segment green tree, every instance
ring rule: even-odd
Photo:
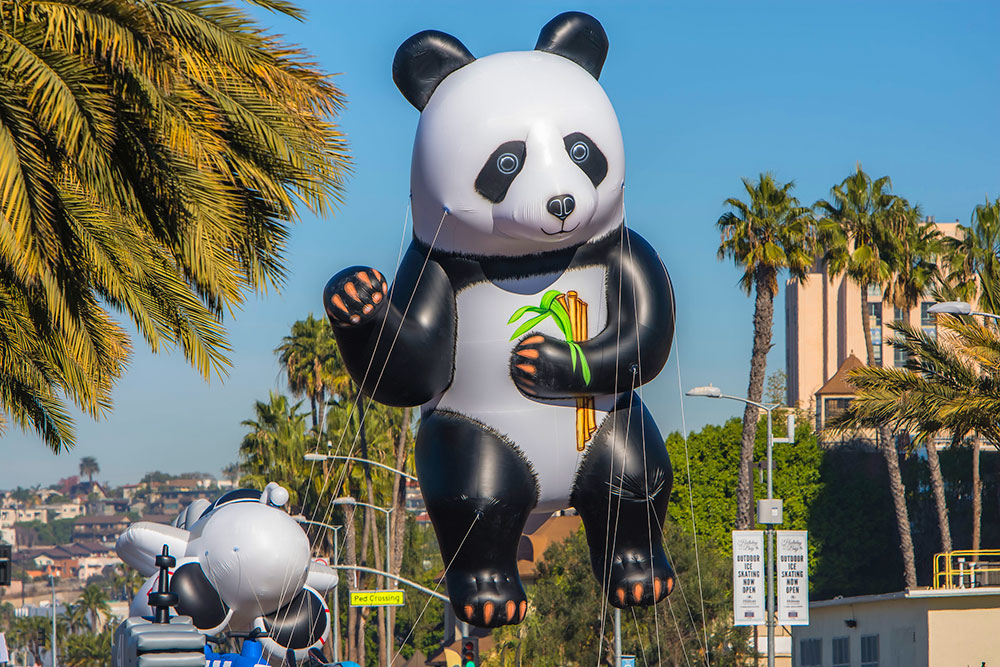
[[[746,664],[748,640],[746,630],[731,627],[730,566],[717,550],[701,545],[698,568],[690,535],[670,520],[666,522],[663,537],[677,577],[677,588],[665,602],[650,608],[636,608],[622,612],[622,651],[640,656],[639,664],[692,664],[735,665]],[[582,529],[564,541],[550,546],[538,566],[538,577],[528,591],[530,609],[523,624],[495,629],[493,635],[498,647],[508,642],[520,643],[523,664],[544,665],[613,665],[614,646],[612,612],[592,575],[586,538]],[[500,667],[499,655],[495,652],[486,663],[489,667]]]
[[[302,485],[308,476],[308,470],[303,458],[306,452],[307,436],[305,414],[299,411],[301,403],[292,404],[286,396],[271,392],[267,403],[256,401],[254,407],[255,419],[242,421],[242,425],[250,429],[240,445],[240,467],[243,472],[242,482],[256,488],[263,489],[267,483],[273,481],[282,484],[289,491],[291,507],[298,509],[303,490]]]
[[[978,302],[979,309],[992,313],[1000,313],[1000,198],[992,202],[988,200],[974,209],[970,226],[958,225],[958,235],[947,240],[951,262],[949,280],[955,284],[957,297],[970,302]]]
[[[854,173],[832,188],[830,200],[820,200],[814,205],[822,214],[819,224],[820,243],[826,250],[823,259],[830,278],[844,274],[859,286],[861,314],[868,366],[876,366],[872,337],[868,294],[871,287],[889,284],[899,270],[898,238],[906,236],[905,230],[912,219],[911,208],[905,200],[891,193],[891,182],[888,176],[873,179],[863,171],[859,162]],[[916,587],[915,559],[908,511],[905,499],[905,490],[900,471],[896,444],[885,424],[879,428],[879,446],[886,460],[889,473],[888,477],[895,510],[906,585]]]
[[[88,584],[79,596],[75,604],[85,611],[90,624],[91,631],[97,632],[103,629],[106,622],[112,616],[106,592],[98,584]]]
[[[716,221],[722,237],[718,251],[719,258],[731,258],[743,271],[739,284],[747,295],[754,293],[753,339],[747,397],[758,404],[762,400],[766,371],[766,358],[771,346],[774,311],[774,298],[778,290],[777,273],[787,269],[791,276],[804,281],[814,261],[815,245],[815,221],[809,208],[803,207],[791,193],[795,182],[777,183],[771,173],[761,173],[756,183],[743,179],[748,202],[731,197],[724,203],[732,209]],[[750,468],[759,413],[755,405],[746,403],[744,411],[737,490],[736,528],[748,529],[753,523]]]
[[[23,429],[36,431],[50,448],[57,452],[74,444],[67,399],[95,418],[110,410],[112,386],[123,375],[132,344],[124,326],[115,320],[121,312],[154,352],[175,346],[205,378],[229,368],[224,314],[238,309],[248,296],[282,284],[288,228],[303,206],[324,215],[340,197],[348,163],[345,141],[331,121],[345,98],[299,47],[288,45],[256,24],[245,11],[226,2],[94,0],[1,0],[0,9],[0,247],[0,413]],[[256,0],[251,3],[301,20],[304,13],[285,0]]]
[[[856,397],[841,420],[845,427],[862,427],[880,421],[898,424],[902,428],[917,433],[919,439],[929,442],[939,430],[950,432],[954,445],[970,439],[972,449],[972,549],[979,549],[982,511],[982,482],[980,476],[980,452],[983,440],[1000,442],[1000,425],[995,418],[1000,408],[1000,341],[995,330],[973,320],[944,317],[939,322],[939,337],[928,336],[920,329],[900,323],[891,326],[899,335],[893,342],[905,348],[909,356],[906,368],[859,368],[851,373],[850,382],[857,387]],[[940,505],[944,504],[942,483]]]
[[[92,485],[93,481],[93,475],[100,472],[100,467],[95,457],[88,456],[82,458],[79,465],[79,470],[81,475],[86,475],[89,481]]]
[[[342,388],[347,379],[346,369],[340,359],[339,352],[331,327],[326,318],[316,319],[311,312],[305,320],[296,321],[292,326],[290,335],[283,338],[282,343],[275,350],[287,378],[290,392],[296,397],[307,397],[310,403],[313,428],[320,434],[325,431],[326,402],[328,396]]]

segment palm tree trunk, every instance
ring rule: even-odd
[[[943,478],[937,449],[933,442],[933,436],[929,436],[925,444],[931,483],[934,498],[938,521],[942,552],[952,552],[952,543],[945,494]]]
[[[747,394],[748,399],[759,403],[761,401],[766,370],[766,357],[772,345],[773,303],[774,296],[770,289],[774,271],[759,267],[755,277],[755,287],[754,334]],[[741,439],[741,447],[737,486],[737,512],[736,523],[737,529],[748,529],[753,527],[753,485],[751,471],[759,411],[757,407],[748,403],[745,407]]]
[[[972,467],[972,513],[973,517],[972,536],[972,550],[976,551],[980,549],[981,535],[982,497],[982,485],[980,477],[980,464],[981,436],[977,431],[973,436]],[[978,559],[974,554],[973,561]]]
[[[879,432],[880,447],[887,464],[890,488],[896,518],[904,569],[904,580],[907,588],[913,588],[917,585],[914,550],[905,496],[905,487],[902,480],[897,449],[894,440],[886,427],[880,427]]]
[[[875,366],[874,359],[874,352],[872,340],[871,328],[868,310],[868,289],[869,285],[866,283],[859,283],[861,295],[861,309],[862,325],[866,350],[867,366]]]

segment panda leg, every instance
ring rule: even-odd
[[[528,515],[537,502],[537,484],[528,462],[510,443],[480,423],[455,413],[436,411],[423,418],[416,442],[415,459],[423,497],[436,532],[447,571],[447,587],[457,618],[481,627],[494,627],[521,622],[526,612],[526,597],[518,575],[516,560],[517,547]]]
[[[623,395],[596,434],[578,472],[571,498],[583,521],[587,535],[592,566],[596,577],[604,585],[611,604],[620,608],[652,605],[666,597],[674,586],[674,575],[662,546],[662,529],[672,485],[672,470],[662,437],[648,412],[634,393]]]

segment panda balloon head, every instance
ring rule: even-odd
[[[624,151],[621,133],[613,107],[598,80],[609,47],[602,25],[586,14],[570,13],[558,16],[543,28],[534,51],[497,53],[476,59],[454,36],[428,30],[412,36],[398,49],[393,65],[393,78],[404,95],[421,113],[412,155],[411,188],[415,236],[439,249],[474,254],[516,256],[572,246],[609,233],[623,221]]]

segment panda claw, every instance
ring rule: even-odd
[[[526,600],[521,600],[519,607],[519,622],[522,621],[525,617],[527,609],[527,604]]]
[[[343,289],[346,294],[356,301],[360,301],[357,290],[353,283],[348,282],[344,285]]]
[[[357,274],[358,279],[364,283],[368,288],[372,287],[371,281],[366,272],[362,271]]]
[[[511,621],[515,620],[515,614],[517,610],[517,604],[512,600],[508,600],[505,606],[506,616],[506,620]]]
[[[494,606],[492,602],[486,602],[483,607],[483,617],[484,621],[487,626],[489,625],[493,618],[494,610]]]

